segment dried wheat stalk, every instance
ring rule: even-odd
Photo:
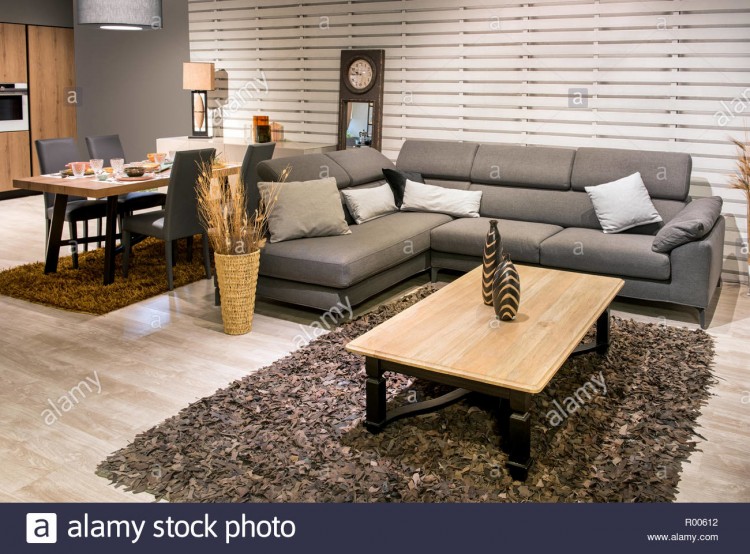
[[[737,148],[737,170],[730,180],[731,187],[737,189],[744,191],[747,204],[747,240],[750,241],[750,145],[748,141],[747,131],[744,142],[733,138],[731,140]],[[750,253],[748,253],[748,263],[750,263]]]
[[[257,208],[249,218],[246,208],[245,184],[240,179],[236,185],[226,186],[212,181],[210,166],[202,165],[196,187],[198,211],[202,225],[207,229],[210,243],[216,253],[224,255],[237,255],[255,252],[265,246],[268,227],[268,219],[276,204],[280,187],[291,171],[291,167],[287,166],[282,173],[279,181],[265,191]]]

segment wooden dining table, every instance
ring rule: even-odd
[[[94,178],[80,178],[45,175],[13,179],[13,188],[54,194],[55,198],[45,257],[44,274],[57,272],[67,203],[70,196],[76,196],[97,199],[107,198],[106,215],[104,269],[103,282],[105,286],[113,283],[115,278],[115,263],[117,252],[117,220],[119,195],[167,186],[170,178],[170,170],[155,175],[153,179],[138,181],[99,181]],[[241,164],[227,164],[212,169],[212,179],[222,179],[239,173]]]

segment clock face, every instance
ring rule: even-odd
[[[352,89],[359,92],[364,92],[370,88],[374,82],[375,72],[373,65],[367,60],[362,58],[358,58],[351,63],[348,69],[348,81]]]

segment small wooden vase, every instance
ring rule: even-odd
[[[504,254],[500,263],[497,268],[494,276],[492,292],[492,302],[496,316],[503,321],[510,321],[516,318],[519,308],[521,291],[520,276],[515,266],[510,259],[507,254]]]
[[[502,255],[502,242],[500,234],[497,228],[497,220],[490,220],[490,229],[487,234],[483,254],[482,287],[482,297],[484,304],[489,306],[493,304],[493,280]]]

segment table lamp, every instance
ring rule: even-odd
[[[210,138],[208,134],[207,99],[207,90],[215,90],[215,68],[213,63],[191,62],[187,62],[183,64],[183,90],[191,90],[192,132],[190,138]]]

